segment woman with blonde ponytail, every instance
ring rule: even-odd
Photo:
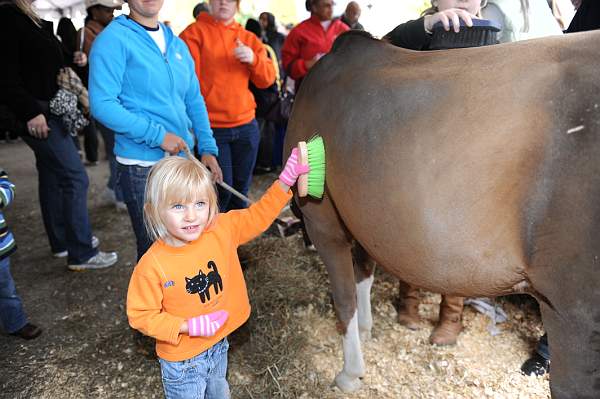
[[[75,64],[82,66],[88,61],[83,53],[76,52],[72,61],[65,58],[61,44],[47,27],[48,23],[40,19],[33,9],[30,0],[0,0],[0,43],[4,56],[0,66],[0,102],[8,107],[24,126],[22,138],[35,153],[39,182],[39,195],[42,217],[52,253],[56,257],[66,257],[70,270],[94,269],[112,266],[117,260],[116,253],[98,252],[98,238],[92,237],[87,208],[87,198],[88,178],[73,141],[64,126],[62,118],[50,112],[49,102],[56,98],[59,91],[57,77],[62,68]]]

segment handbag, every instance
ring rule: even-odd
[[[77,136],[79,131],[89,124],[89,120],[84,116],[83,112],[79,109],[78,104],[81,104],[84,110],[89,109],[89,105],[88,94],[80,79],[71,68],[66,67],[60,70],[57,76],[57,82],[59,89],[49,103],[50,113],[61,118],[66,130],[73,136]]]
[[[276,102],[272,106],[265,114],[264,118],[269,121],[282,124],[287,122],[291,115],[292,110],[294,101],[294,94],[284,89],[279,95]]]

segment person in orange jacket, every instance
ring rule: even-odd
[[[259,128],[255,118],[256,103],[249,89],[249,81],[261,89],[271,86],[275,80],[275,70],[262,43],[254,34],[245,29],[233,19],[239,7],[240,0],[210,0],[210,12],[200,14],[195,22],[188,26],[180,36],[187,45],[194,60],[202,94],[205,100],[213,133],[219,150],[218,161],[223,173],[223,181],[243,194],[247,194],[256,160],[260,138]],[[219,187],[219,206],[222,211],[246,208],[247,204]]]

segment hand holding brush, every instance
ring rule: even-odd
[[[451,26],[457,34],[460,29],[460,20],[463,20],[465,25],[469,27],[473,26],[472,19],[477,17],[465,10],[457,8],[450,8],[424,17],[424,28],[426,32],[431,34],[434,26],[437,23],[441,23],[446,31],[450,31]]]
[[[299,176],[310,172],[310,166],[307,164],[300,164],[298,157],[298,149],[293,147],[291,154],[286,163],[284,168],[279,176],[279,180],[282,185],[282,188],[286,191],[295,184]]]

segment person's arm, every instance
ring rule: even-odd
[[[296,30],[293,29],[286,38],[283,44],[282,51],[281,49],[283,67],[286,72],[292,79],[297,80],[302,79],[308,71],[305,61],[301,57],[301,53],[300,44],[301,40]]]
[[[382,39],[396,46],[413,50],[422,50],[428,48],[431,42],[431,35],[426,32],[424,25],[424,19],[423,17],[416,20],[409,21],[399,25],[390,32],[385,35]]]
[[[175,316],[165,312],[162,308],[163,295],[162,291],[160,277],[140,272],[141,266],[138,264],[135,269],[130,280],[127,296],[127,314],[130,326],[155,339],[167,342],[174,345],[178,343],[180,339],[180,333],[187,333],[187,323],[185,318]]]
[[[10,181],[5,171],[0,168],[0,209],[6,208],[12,201],[14,197],[14,185]]]
[[[257,88],[262,89],[268,88],[270,86],[275,82],[275,71],[273,63],[269,58],[265,47],[258,39],[251,35],[251,40],[248,44],[254,53],[254,62],[248,66],[250,70],[250,80]]]
[[[113,34],[108,35],[99,35],[96,39],[90,57],[89,95],[92,115],[108,128],[126,136],[139,143],[145,143],[151,147],[159,147],[165,141],[166,129],[161,125],[144,116],[131,112],[124,107],[118,98],[122,90],[124,77],[127,67],[127,51],[123,43],[131,38],[118,38]]]
[[[277,181],[274,182],[261,199],[246,209],[232,211],[220,216],[231,221],[232,228],[231,230],[232,238],[240,245],[246,243],[266,230],[272,223],[292,196],[290,189],[296,182],[299,175],[309,172],[309,165],[299,165],[297,150],[293,149]]]

